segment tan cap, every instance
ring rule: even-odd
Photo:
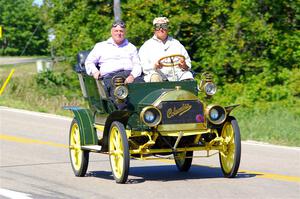
[[[158,24],[168,23],[169,22],[168,18],[164,17],[158,17],[153,20],[153,25]]]

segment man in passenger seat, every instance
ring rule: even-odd
[[[105,41],[97,43],[89,54],[85,61],[85,66],[87,74],[92,76],[96,79],[103,79],[105,86],[109,93],[113,97],[113,91],[111,82],[111,78],[115,75],[120,75],[125,77],[125,84],[135,82],[143,82],[143,78],[140,76],[142,71],[136,47],[125,38],[126,32],[126,25],[123,21],[117,20],[112,24],[111,31],[111,37]]]

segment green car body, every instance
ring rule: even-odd
[[[116,97],[120,103],[127,101],[127,108],[123,110],[118,110],[104,88],[103,82],[87,75],[84,71],[77,71],[83,96],[88,103],[89,107],[85,108],[70,106],[65,108],[73,111],[74,117],[70,130],[70,155],[73,169],[76,176],[84,176],[87,169],[89,152],[96,152],[110,155],[111,165],[115,180],[119,183],[125,183],[128,177],[129,163],[129,158],[146,159],[150,156],[160,155],[165,156],[173,155],[177,166],[180,171],[186,171],[190,168],[194,151],[203,151],[218,150],[223,173],[227,177],[234,177],[238,171],[241,150],[239,129],[235,118],[229,115],[231,110],[238,105],[224,107],[217,105],[211,105],[199,100],[198,93],[212,97],[207,88],[214,85],[210,73],[205,73],[201,78],[199,86],[196,80],[183,81],[121,84],[115,85],[116,90],[120,91],[120,97],[117,91]],[[118,159],[122,159],[121,164]]]

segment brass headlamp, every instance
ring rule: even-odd
[[[216,85],[213,82],[213,75],[210,73],[206,72],[201,75],[200,90],[204,91],[207,96],[210,97],[216,93],[217,89]]]

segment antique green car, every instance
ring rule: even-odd
[[[69,150],[72,168],[76,176],[85,176],[88,166],[90,152],[108,154],[113,176],[117,183],[125,183],[128,179],[131,158],[145,160],[159,158],[173,158],[179,171],[187,171],[191,168],[194,151],[207,151],[207,157],[211,156],[210,151],[214,150],[218,152],[222,171],[225,177],[235,177],[239,167],[241,152],[241,146],[239,126],[235,118],[229,114],[237,105],[224,107],[213,104],[206,104],[204,100],[200,100],[198,95],[204,95],[203,99],[209,98],[217,92],[210,73],[203,73],[200,84],[193,80],[189,81],[155,82],[123,84],[124,78],[114,76],[113,81],[115,88],[114,94],[117,99],[115,103],[121,103],[127,101],[128,107],[124,110],[118,110],[105,89],[102,81],[87,75],[84,68],[84,61],[88,52],[80,52],[78,58],[77,71],[83,95],[89,105],[89,109],[73,106],[64,107],[74,112],[74,118],[71,124],[69,138]]]

